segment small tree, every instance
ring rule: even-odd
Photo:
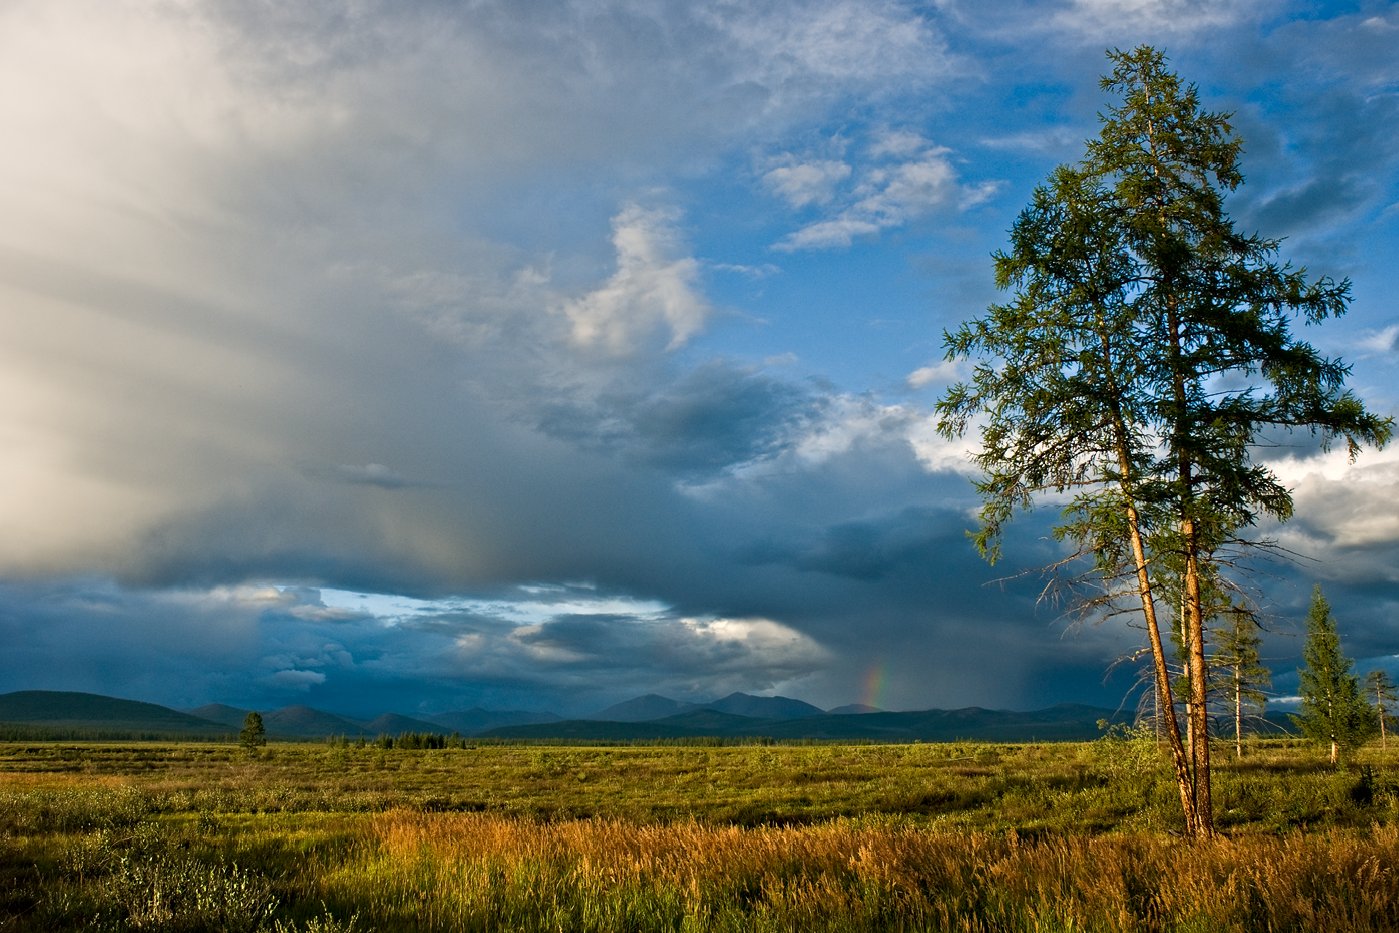
[[[245,748],[251,750],[266,744],[266,729],[261,715],[255,711],[251,711],[246,716],[239,737],[240,744]]]
[[[1307,622],[1307,639],[1304,649],[1304,667],[1299,670],[1300,680],[1301,713],[1292,716],[1293,721],[1308,739],[1329,747],[1329,760],[1332,765],[1338,765],[1345,755],[1368,739],[1375,731],[1372,712],[1361,696],[1357,678],[1352,672],[1352,661],[1343,655],[1335,621],[1329,605],[1318,585],[1314,590]]]
[[[1232,715],[1236,759],[1243,756],[1242,731],[1246,716],[1261,716],[1267,701],[1266,688],[1271,685],[1271,673],[1261,662],[1259,651],[1261,640],[1257,632],[1257,623],[1248,612],[1235,609],[1228,613],[1228,622],[1216,633],[1213,665],[1217,691],[1225,697]]]
[[[1377,717],[1382,749],[1387,748],[1387,725],[1394,720],[1393,711],[1399,703],[1399,694],[1394,683],[1384,670],[1371,670],[1367,676],[1365,690],[1368,698],[1372,698]]]

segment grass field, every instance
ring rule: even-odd
[[[1399,930],[1399,753],[1366,749],[1349,772],[1328,771],[1315,749],[1285,742],[1259,743],[1240,764],[1221,755],[1215,790],[1221,839],[1197,844],[1178,838],[1175,790],[1149,741],[1015,746],[988,744],[604,747],[489,745],[463,749],[417,750],[279,743],[252,754],[230,745],[29,743],[0,746],[0,930],[326,931],[469,930],[1063,930]]]

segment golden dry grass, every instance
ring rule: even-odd
[[[431,929],[509,929],[498,921],[528,911],[566,921],[566,929],[607,929],[587,918],[633,927],[636,917],[659,911],[672,923],[720,929],[1099,930],[1391,930],[1399,927],[1399,829],[1383,826],[1364,833],[1243,837],[1196,844],[1156,833],[1030,838],[1009,834],[940,832],[912,826],[871,826],[848,820],[807,827],[719,827],[690,822],[652,826],[605,819],[536,823],[483,814],[428,814],[400,811],[374,817],[350,860],[326,878],[325,894],[339,900],[370,878],[377,897],[364,906],[368,916],[395,929],[407,913]]]

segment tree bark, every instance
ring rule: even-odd
[[[1234,714],[1236,759],[1242,759],[1242,739],[1241,734],[1242,712],[1242,674],[1240,664],[1236,662],[1233,669],[1234,693]]]
[[[1179,725],[1176,719],[1168,665],[1159,627],[1152,584],[1138,513],[1129,489],[1124,488],[1124,509],[1127,520],[1140,601],[1152,652],[1157,706],[1164,714],[1166,736],[1169,744],[1184,817],[1186,834],[1193,837],[1201,834],[1189,758],[1183,745]],[[1120,445],[1118,453],[1124,479],[1131,474],[1125,446]]]
[[[1186,834],[1190,836],[1199,836],[1200,829],[1189,756],[1183,744],[1176,715],[1169,668],[1158,621],[1148,559],[1132,482],[1133,475],[1128,434],[1120,408],[1113,402],[1112,412],[1115,452],[1120,473],[1119,486],[1122,492],[1139,598],[1152,652],[1157,708],[1165,720],[1165,730],[1181,802]],[[1112,343],[1101,330],[1099,335],[1105,360],[1110,364],[1113,357]]]
[[[1206,678],[1207,672],[1204,650],[1203,625],[1197,546],[1193,521],[1188,518],[1181,524],[1186,552],[1186,586],[1188,613],[1185,621],[1189,628],[1190,695],[1187,706],[1192,738],[1191,752],[1197,836],[1208,837],[1214,834],[1212,802]]]

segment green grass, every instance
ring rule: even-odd
[[[232,745],[33,743],[0,746],[0,931],[59,930],[593,930],[1282,930],[1399,928],[1399,779],[1399,754],[1366,749],[1357,761],[1368,770],[1330,771],[1311,747],[1285,742],[1258,743],[1240,764],[1222,756],[1214,790],[1222,839],[1202,844],[1180,840],[1176,793],[1158,757],[1146,743],[556,747],[494,744],[465,749],[415,750],[280,743],[251,754]]]

